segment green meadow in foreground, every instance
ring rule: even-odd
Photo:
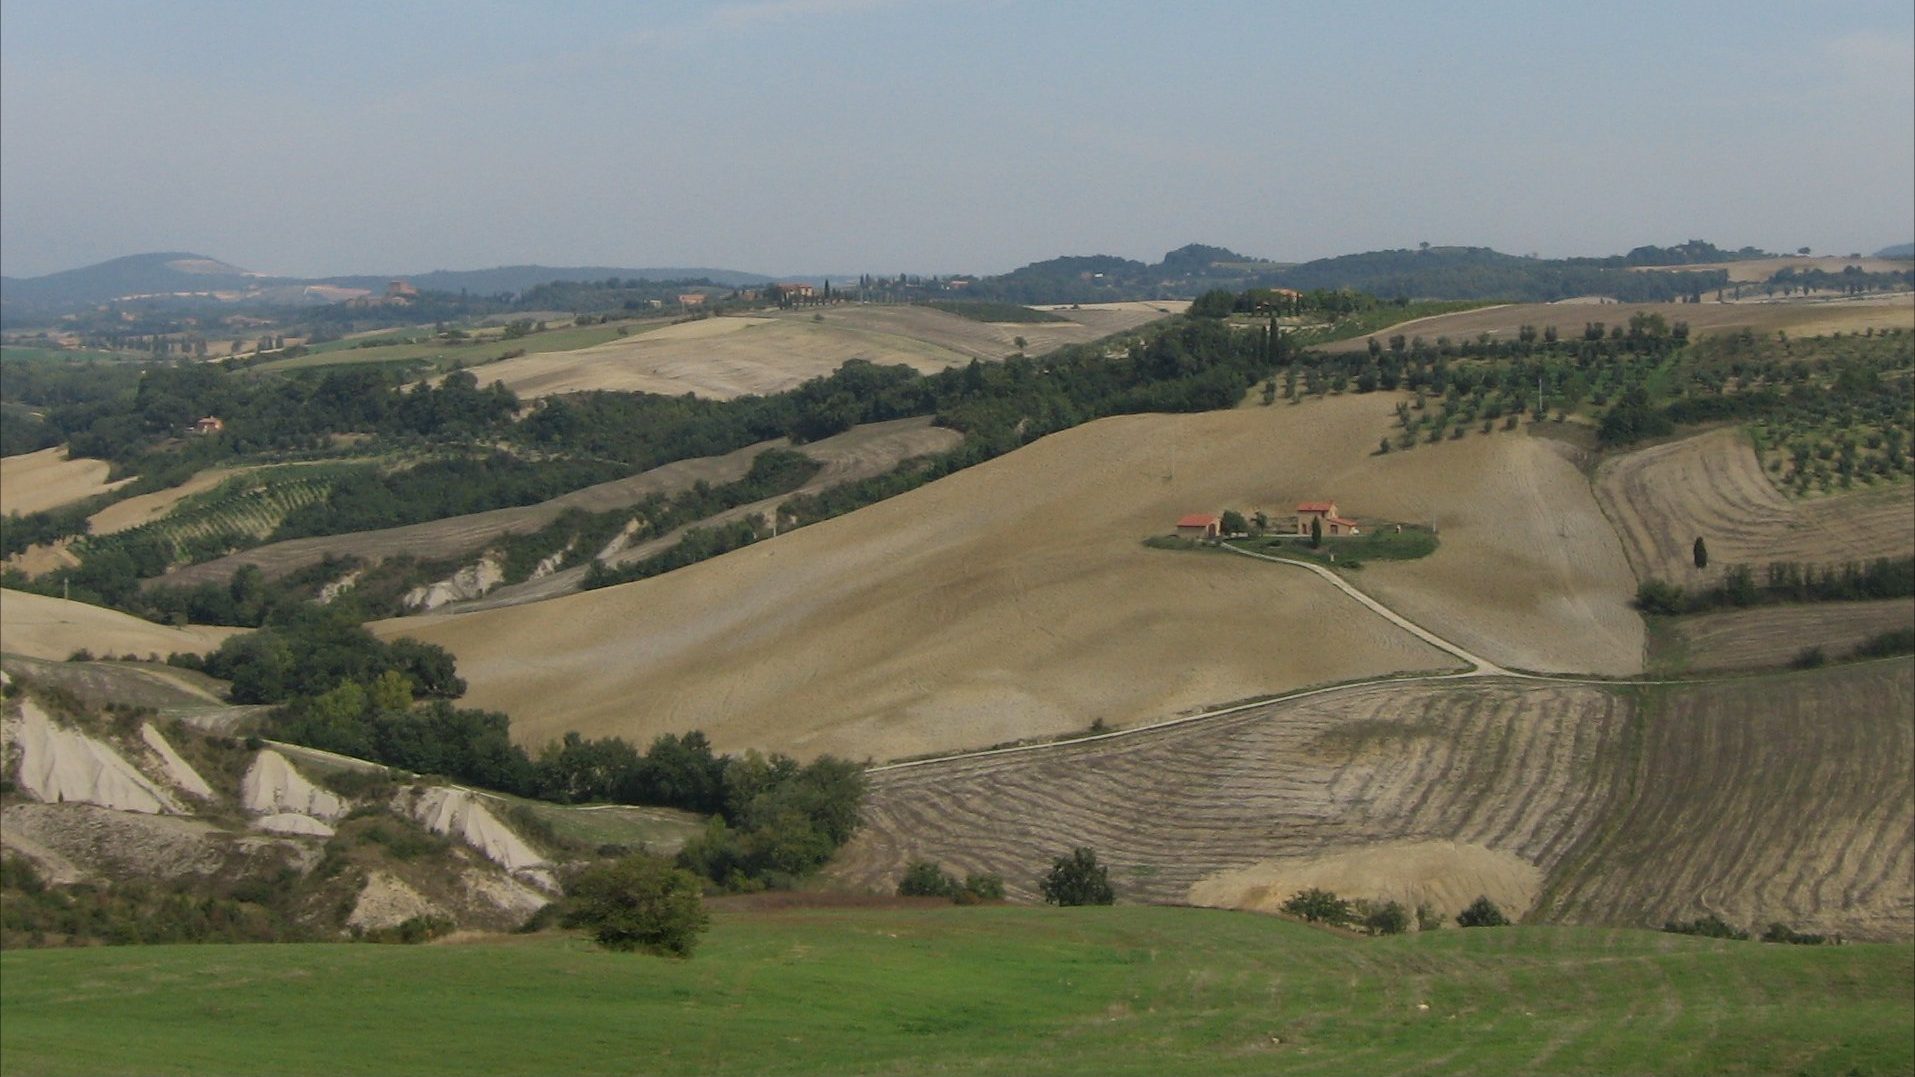
[[[1622,930],[1520,927],[1355,940],[1253,914],[1155,907],[1059,908],[925,906],[720,909],[696,956],[687,962],[599,951],[574,936],[554,934],[426,946],[322,945],[181,946],[10,952],[0,956],[0,1071],[25,1074],[784,1073],[1256,1074],[1907,1073],[1915,1066],[1915,950],[1908,945],[1780,946]]]

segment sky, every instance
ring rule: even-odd
[[[512,264],[721,267],[767,273],[992,273],[1062,254],[1116,254],[1148,261],[1191,241],[1287,261],[1431,242],[1554,256],[1608,254],[1685,240],[1845,254],[1915,240],[1915,4],[1885,3],[1384,3],[765,0],[730,2],[376,2],[0,0],[0,272],[26,277],[144,251],[183,250],[282,275],[419,272]]]

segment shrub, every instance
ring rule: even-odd
[[[1791,667],[1798,669],[1811,669],[1823,666],[1826,662],[1826,655],[1824,649],[1819,646],[1810,646],[1799,652],[1791,661]]]
[[[1823,945],[1829,941],[1827,936],[1819,934],[1800,933],[1781,922],[1772,922],[1764,932],[1760,940],[1769,943],[1780,943],[1802,945]]]
[[[1077,847],[1068,855],[1056,859],[1047,875],[1039,881],[1039,890],[1047,903],[1060,906],[1109,905],[1114,903],[1114,891],[1108,879],[1108,870],[1097,862],[1094,852],[1089,848]]]
[[[1332,892],[1319,888],[1310,888],[1297,892],[1280,906],[1282,912],[1308,921],[1339,925],[1350,923],[1354,914],[1349,902],[1339,898]]]
[[[567,888],[569,907],[564,919],[565,927],[587,927],[596,941],[608,949],[623,951],[643,950],[661,955],[689,957],[710,918],[703,906],[700,882],[695,876],[649,856],[639,854],[595,865],[578,875]]]
[[[1419,903],[1415,911],[1418,932],[1439,930],[1443,925],[1442,917],[1427,903]]]
[[[993,873],[973,873],[966,876],[960,897],[967,895],[979,901],[1001,901],[1004,897],[1004,884],[1001,877]]]
[[[1368,910],[1362,921],[1365,928],[1377,935],[1395,935],[1405,933],[1408,929],[1410,922],[1410,912],[1401,904],[1393,899]]]
[[[1508,926],[1510,922],[1499,907],[1486,896],[1480,896],[1455,918],[1460,926],[1466,928]]]
[[[899,896],[914,897],[955,897],[958,891],[958,884],[950,875],[946,874],[936,862],[919,860],[908,865],[899,883],[896,891]]]
[[[1748,940],[1749,932],[1738,929],[1724,921],[1714,914],[1686,922],[1669,921],[1661,928],[1665,932],[1699,936],[1703,937],[1739,940]]]

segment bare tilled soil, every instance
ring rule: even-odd
[[[1690,585],[1711,581],[1732,565],[1744,564],[1760,573],[1772,561],[1791,561],[1814,564],[1908,555],[1915,550],[1915,486],[1905,483],[1802,501],[1788,499],[1768,480],[1751,445],[1737,429],[1723,429],[1633,452],[1605,463],[1596,474],[1596,493],[1618,533],[1636,577]],[[1696,537],[1704,538],[1711,562],[1705,571],[1694,568],[1692,549]]]
[[[1124,900],[1204,904],[1272,910],[1297,890],[1336,879],[1345,897],[1389,897],[1455,908],[1488,890],[1525,909],[1538,883],[1595,820],[1589,806],[1606,797],[1632,708],[1606,689],[1477,680],[1469,683],[1381,685],[1341,691],[1165,730],[1043,750],[874,773],[866,825],[832,870],[847,885],[888,891],[911,859],[937,859],[950,871],[996,871],[1018,898],[1036,897],[1034,881],[1054,857],[1077,845],[1096,849]],[[1388,858],[1362,855],[1391,842]]]
[[[1323,345],[1320,350],[1334,353],[1364,351],[1372,337],[1383,343],[1392,335],[1420,336],[1433,344],[1440,335],[1456,340],[1473,339],[1485,332],[1501,337],[1513,337],[1523,325],[1554,326],[1566,337],[1575,338],[1589,322],[1626,326],[1635,313],[1660,314],[1668,323],[1686,322],[1696,335],[1731,332],[1746,328],[1758,333],[1788,332],[1792,336],[1813,336],[1831,333],[1915,327],[1915,292],[1851,299],[1813,298],[1790,301],[1683,304],[1669,303],[1603,303],[1579,301],[1509,304],[1418,319],[1392,326],[1364,336]]]
[[[1905,657],[1805,673],[1652,690],[1647,698],[1639,745],[1626,765],[1634,773],[1602,811],[1602,819],[1551,881],[1543,906],[1548,918],[1562,921],[1646,924],[1713,913],[1742,926],[1781,921],[1803,930],[1841,933],[1854,938],[1908,940],[1915,929],[1915,665]]]
[[[1787,665],[1809,647],[1820,648],[1829,660],[1844,656],[1860,644],[1884,632],[1915,626],[1915,602],[1905,598],[1868,602],[1845,602],[1735,610],[1681,618],[1675,622],[1686,666],[1698,671],[1754,669]]]
[[[976,359],[999,360],[1017,351],[1016,338],[1025,337],[1027,354],[1035,354],[1133,329],[1183,308],[1181,303],[1136,303],[1057,311],[1063,322],[997,324],[982,322],[923,306],[850,304],[748,317],[722,317],[670,326],[590,348],[528,355],[474,368],[482,382],[501,381],[523,398],[586,390],[642,391],[673,395],[689,392],[716,399],[781,391],[830,372],[850,359],[864,359],[881,365],[904,364],[927,374]]]
[[[635,504],[654,493],[670,495],[701,481],[716,485],[744,477],[754,457],[768,448],[791,448],[789,441],[779,438],[722,455],[675,462],[626,478],[581,489],[536,505],[502,509],[376,531],[298,539],[275,543],[166,573],[153,582],[162,586],[187,586],[228,579],[242,565],[257,565],[270,579],[319,562],[329,555],[354,556],[370,561],[406,554],[424,558],[439,558],[475,552],[487,542],[504,535],[536,531],[572,507],[596,513]],[[949,449],[961,437],[954,431],[931,426],[928,417],[866,425],[799,448],[825,465],[807,489],[882,473],[906,457]]]

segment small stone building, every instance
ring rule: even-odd
[[[1360,529],[1356,521],[1343,517],[1334,502],[1328,501],[1298,503],[1296,511],[1297,517],[1297,534],[1304,535],[1311,534],[1313,521],[1321,521],[1322,532],[1326,537],[1354,535],[1360,534]]]

